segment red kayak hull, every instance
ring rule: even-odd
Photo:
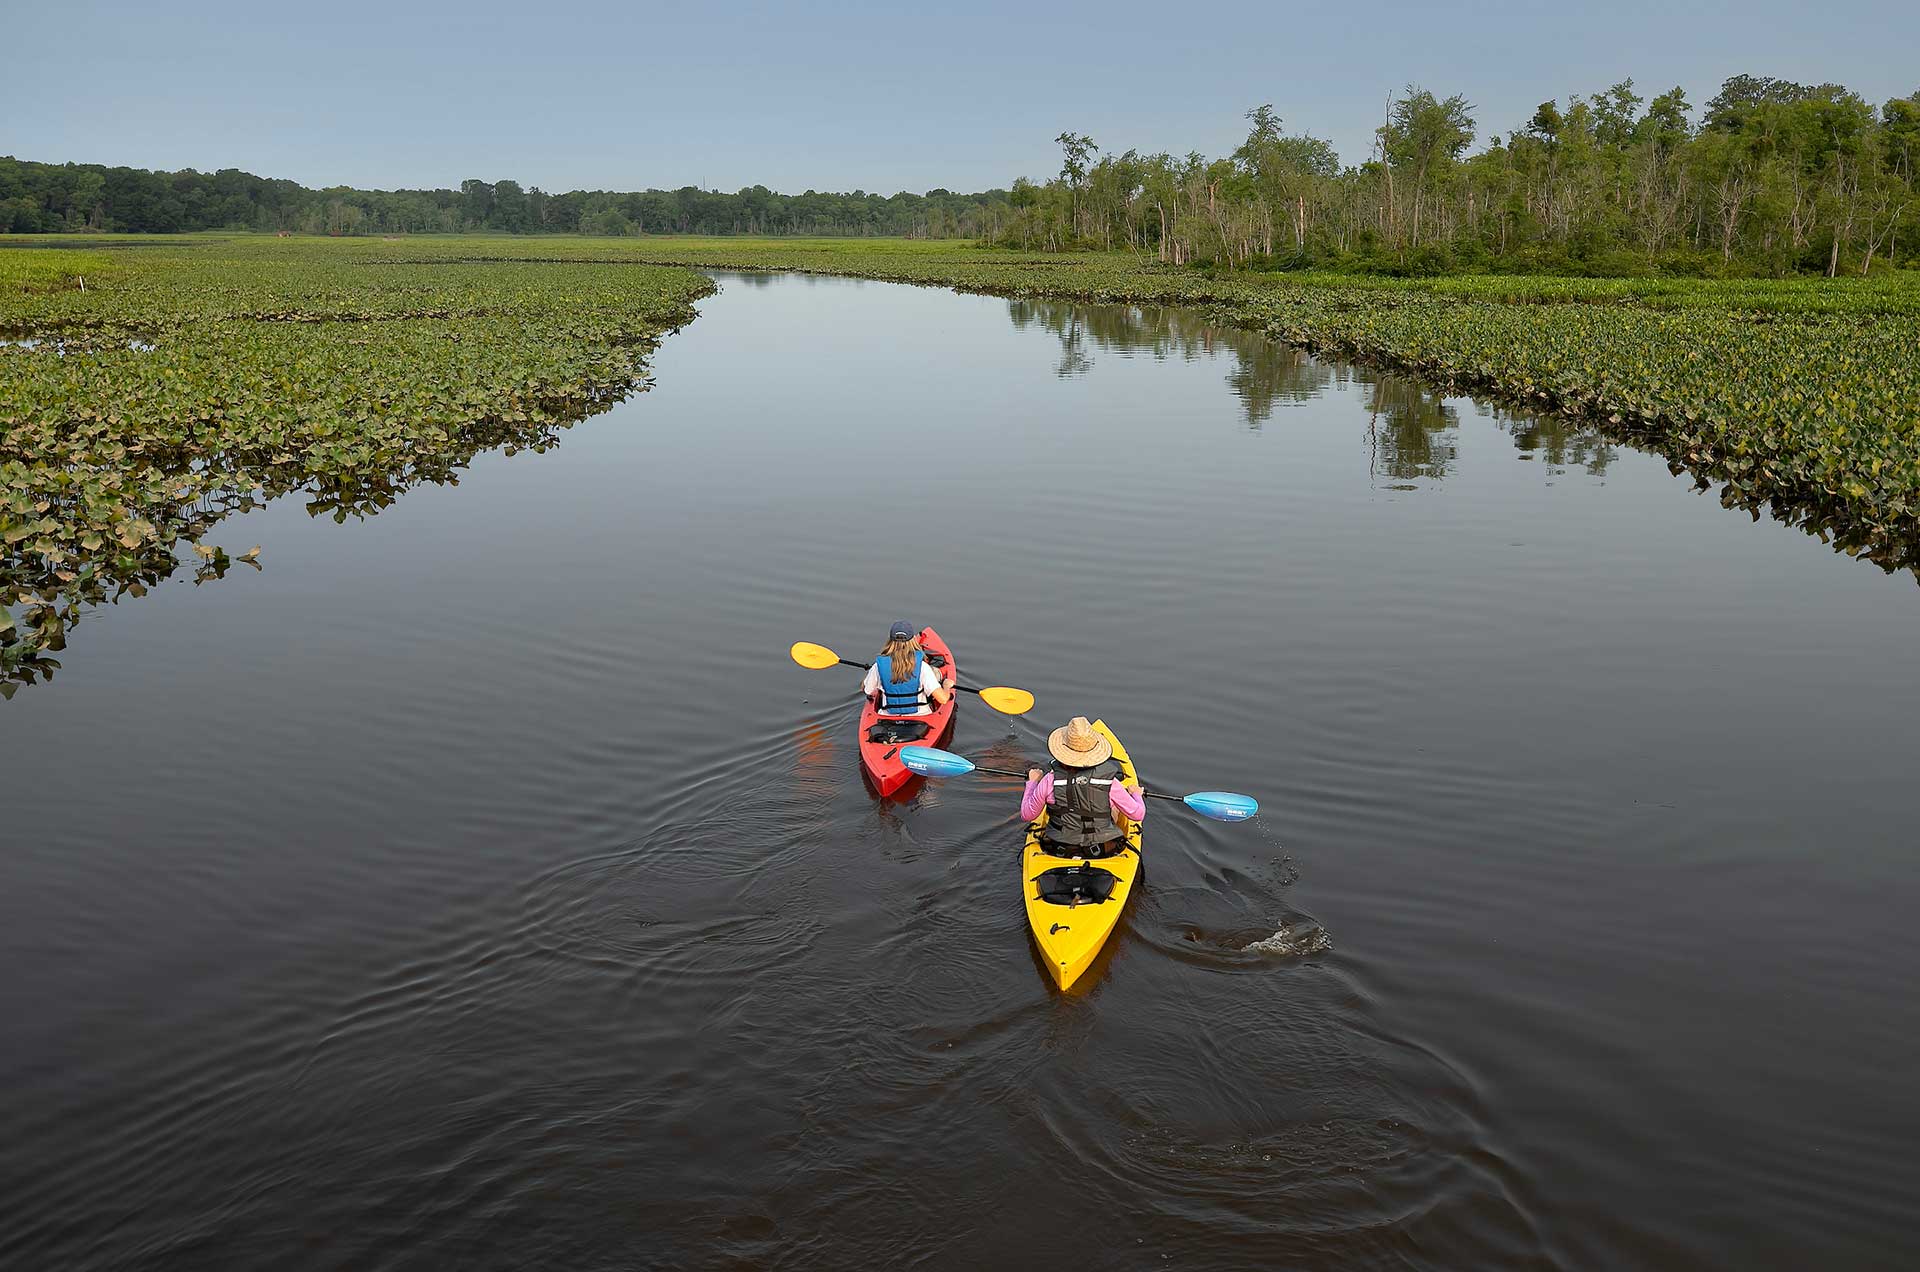
[[[958,696],[956,692],[945,705],[936,704],[929,715],[905,716],[879,713],[871,700],[865,701],[860,715],[858,737],[862,768],[880,796],[892,795],[916,776],[899,760],[899,750],[906,745],[940,746],[950,733]],[[939,669],[943,679],[957,672],[950,649],[934,629],[928,627],[919,632],[923,652],[947,658],[949,666]],[[925,736],[912,740],[890,738],[874,739],[876,727],[890,723],[898,726],[927,725]]]

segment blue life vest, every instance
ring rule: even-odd
[[[919,714],[927,702],[921,690],[921,680],[924,652],[916,649],[913,656],[913,666],[908,680],[901,682],[890,680],[892,659],[884,655],[876,661],[875,667],[882,694],[880,712],[895,714]]]

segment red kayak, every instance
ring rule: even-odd
[[[897,792],[914,776],[899,759],[899,750],[906,745],[940,746],[951,729],[957,692],[943,705],[935,703],[929,715],[899,715],[879,712],[870,698],[864,703],[859,722],[859,742],[862,767],[881,796]],[[928,661],[944,680],[957,675],[948,646],[930,625],[919,632],[919,641]]]

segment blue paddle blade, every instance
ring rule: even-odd
[[[1196,811],[1209,818],[1225,822],[1244,821],[1258,813],[1258,802],[1251,797],[1231,792],[1217,791],[1202,791],[1185,796],[1183,802]]]
[[[909,746],[901,748],[898,759],[910,770],[917,775],[936,777],[949,777],[962,775],[974,770],[975,764],[964,757],[941,749],[922,746]]]

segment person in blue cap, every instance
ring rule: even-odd
[[[867,671],[862,686],[863,693],[875,703],[881,713],[895,715],[918,715],[930,713],[933,703],[945,704],[951,698],[953,683],[950,663],[944,675],[928,661],[921,647],[919,632],[906,620],[892,623],[887,643],[880,656]]]

